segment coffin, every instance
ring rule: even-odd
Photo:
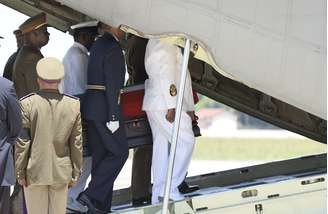
[[[143,145],[152,144],[152,134],[151,130],[146,114],[142,109],[142,105],[144,93],[144,87],[143,83],[138,85],[129,86],[124,88],[121,94],[121,102],[122,110],[124,121],[125,129],[128,142],[130,148],[138,147]]]

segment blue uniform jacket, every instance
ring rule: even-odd
[[[106,91],[96,90],[87,90],[82,108],[82,116],[84,119],[102,122],[120,120],[121,118],[121,109],[119,101],[120,89],[123,87],[125,74],[125,63],[122,50],[119,44],[113,36],[109,34],[105,34],[100,38],[96,40],[91,49],[88,67],[88,85],[102,85],[106,87]]]
[[[5,78],[0,77],[0,186],[7,186],[15,184],[14,165],[13,160],[12,147],[15,143],[18,136],[21,130],[22,124],[21,113],[19,105],[15,91],[13,87],[13,83]]]

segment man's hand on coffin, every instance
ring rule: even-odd
[[[106,125],[108,129],[109,130],[113,133],[118,130],[119,126],[119,121],[110,121],[106,123]]]

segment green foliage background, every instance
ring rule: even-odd
[[[233,138],[229,139],[225,138],[211,138],[201,137],[197,138],[193,155],[193,160],[281,160],[316,154],[327,152],[327,145],[306,138],[296,139],[243,139]]]

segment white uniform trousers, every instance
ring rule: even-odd
[[[82,172],[80,177],[78,181],[75,186],[69,189],[68,193],[67,208],[78,211],[83,212],[87,212],[87,207],[86,207],[81,204],[76,200],[78,196],[85,188],[87,180],[89,177],[91,173],[92,163],[92,157],[90,156],[86,157],[83,157],[83,161]]]
[[[167,121],[165,117],[167,111],[147,111],[147,116],[152,130],[153,140],[153,148],[152,167],[153,177],[152,200],[152,204],[159,203],[159,197],[163,197],[165,189],[165,184],[167,169],[168,169],[169,155],[170,144],[173,127],[173,122],[172,124]],[[172,180],[170,194],[170,199],[175,200],[181,200],[185,197],[179,192],[178,187],[184,179],[188,169],[191,159],[195,140],[193,132],[191,119],[185,111],[182,111],[180,124],[180,128],[176,150],[175,162],[173,169]]]
[[[24,191],[27,209],[29,214],[65,214],[67,197],[68,185],[66,184],[60,184],[58,185],[31,185],[27,187],[24,187]]]

